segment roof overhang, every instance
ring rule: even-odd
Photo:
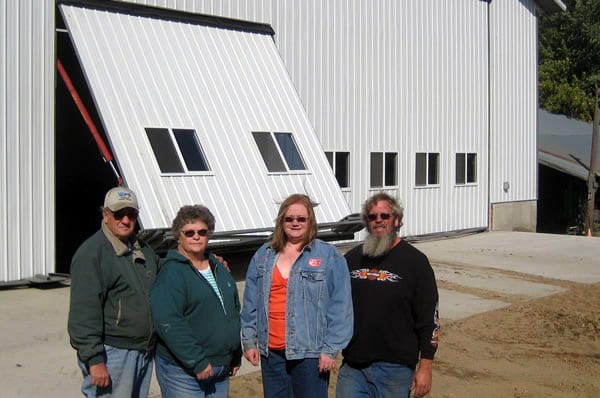
[[[570,118],[564,115],[554,114],[542,109],[538,109],[538,164],[543,165],[587,182],[589,176],[590,152],[592,142],[592,125],[583,121]],[[600,171],[597,171],[596,175],[600,175]]]
[[[538,152],[538,162],[539,164],[553,169],[565,174],[570,175],[580,180],[587,181],[588,177],[588,172],[585,166],[578,163],[573,159],[567,159],[560,155],[542,150],[541,148]]]
[[[113,13],[123,13],[133,16],[149,19],[153,19],[183,23],[199,24],[206,26],[270,35],[274,35],[275,33],[271,26],[266,24],[223,17],[203,14],[195,14],[168,8],[154,7],[118,0],[57,0],[61,5],[78,7],[101,10]]]
[[[556,12],[565,11],[567,7],[566,6],[561,0],[538,0],[536,1],[540,8],[546,13],[552,13]]]

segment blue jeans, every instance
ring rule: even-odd
[[[284,351],[273,351],[269,350],[269,357],[261,356],[261,369],[263,382],[264,398],[280,398],[284,397],[305,398],[327,398],[330,372],[320,373],[318,369],[319,358],[307,358],[299,360],[286,360]]]
[[[206,380],[198,380],[179,366],[169,363],[158,355],[156,358],[156,369],[158,382],[160,386],[162,398],[228,398],[230,368],[227,366],[213,366],[213,372],[214,376]]]
[[[89,368],[79,360],[79,366],[82,371],[84,378],[81,390],[84,395],[89,398],[101,397],[104,398],[114,397],[119,398],[123,397],[140,398],[144,398],[148,397],[152,373],[152,353],[117,348],[109,346],[105,346],[105,363],[110,376],[110,385],[102,388],[91,385],[91,377],[89,373]]]
[[[409,397],[414,374],[414,370],[408,366],[385,362],[374,362],[368,366],[359,368],[355,368],[345,363],[340,367],[336,388],[336,398],[388,398]]]

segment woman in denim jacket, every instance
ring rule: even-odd
[[[280,206],[272,239],[261,247],[253,256],[247,272],[242,313],[242,341],[245,358],[256,367],[260,361],[263,381],[264,397],[326,398],[331,370],[336,364],[336,356],[350,341],[353,328],[353,317],[349,274],[346,262],[335,247],[316,238],[317,225],[313,208],[315,205],[307,195],[292,194]]]

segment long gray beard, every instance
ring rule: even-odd
[[[382,256],[386,254],[391,250],[393,241],[396,237],[396,233],[390,233],[382,237],[378,237],[372,234],[368,235],[364,242],[362,251],[364,255],[371,257],[378,257]]]

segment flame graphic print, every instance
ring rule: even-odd
[[[392,282],[396,282],[402,278],[398,275],[384,270],[380,270],[373,268],[363,268],[352,271],[350,275],[352,278],[365,279],[373,281]]]

